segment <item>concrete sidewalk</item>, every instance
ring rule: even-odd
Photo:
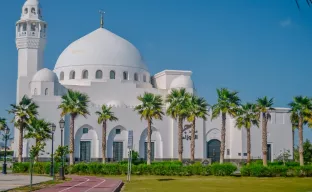
[[[30,184],[30,176],[28,175],[16,175],[8,174],[6,175],[0,174],[0,191],[4,191],[28,185]],[[51,180],[53,179],[49,177],[39,176],[33,176],[33,184],[35,184]]]

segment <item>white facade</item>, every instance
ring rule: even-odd
[[[141,121],[139,115],[132,109],[139,104],[137,97],[145,92],[149,92],[162,95],[164,99],[173,88],[186,88],[191,94],[195,91],[191,75],[192,71],[167,70],[151,75],[138,50],[126,40],[103,28],[98,29],[70,44],[59,57],[53,71],[44,68],[43,59],[43,52],[45,44],[47,24],[41,20],[39,0],[27,0],[23,7],[21,20],[17,22],[16,42],[18,50],[18,65],[17,102],[25,94],[33,98],[39,106],[39,116],[57,125],[60,119],[60,111],[58,107],[61,101],[61,97],[69,88],[88,94],[91,101],[89,109],[91,115],[86,118],[79,116],[75,122],[75,158],[83,160],[101,159],[102,128],[97,122],[96,111],[100,110],[101,105],[105,104],[113,107],[113,111],[120,121],[115,122],[109,122],[107,130],[107,158],[112,159],[127,158],[127,139],[129,130],[134,130],[134,150],[139,152],[141,158],[145,157],[145,144],[147,137],[146,129],[147,122]],[[152,141],[154,145],[153,155],[155,159],[178,159],[177,121],[165,116],[162,121],[154,121],[152,132]],[[279,155],[282,150],[288,150],[292,153],[292,133],[288,110],[279,107],[272,115],[272,119],[268,126],[268,142],[271,146],[270,154],[272,160]],[[220,134],[221,118],[211,121],[197,120],[196,125],[197,136],[195,158],[199,159],[214,158],[218,156],[218,141],[213,145],[211,141],[220,140]],[[240,130],[235,127],[235,120],[228,116],[226,124],[226,146],[225,159],[236,160],[246,159],[246,133],[244,129]],[[253,127],[251,131],[252,143],[252,157],[256,159],[261,158],[261,129]],[[190,140],[186,139],[190,136],[189,130],[184,130],[184,148],[183,155],[186,160],[190,157]],[[65,116],[64,144],[69,144],[69,117]],[[24,144],[23,156],[28,157],[29,150],[34,141],[25,139]],[[51,141],[48,141],[45,150],[39,157],[48,158],[51,151]],[[54,148],[61,144],[60,129],[58,128],[55,133]],[[18,137],[18,130],[15,130],[15,155],[17,155]],[[185,121],[185,128],[187,129],[189,123]]]

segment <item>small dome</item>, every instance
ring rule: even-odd
[[[171,89],[178,88],[193,88],[193,81],[192,81],[190,76],[187,76],[181,75],[177,77],[171,82],[170,87]]]
[[[39,0],[27,0],[24,4],[24,6],[29,5],[35,6],[39,5]]]
[[[122,107],[126,105],[121,101],[115,100],[113,100],[109,102],[108,101],[107,106],[114,107]]]
[[[33,77],[32,81],[35,82],[57,82],[58,80],[58,79],[55,73],[52,71],[46,68],[42,68],[44,69],[39,70]]]
[[[85,66],[83,67],[92,66],[119,66],[147,70],[147,68],[139,52],[131,43],[115,34],[103,28],[98,29],[70,44],[62,53],[59,57],[56,64],[54,69],[69,67],[74,68],[78,66]]]

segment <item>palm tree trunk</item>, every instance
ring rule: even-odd
[[[299,131],[298,130],[299,138],[299,154],[300,166],[304,166],[304,162],[303,153],[304,152],[303,145],[303,125],[302,121],[303,122],[301,117],[299,117],[298,127]]]
[[[19,141],[18,156],[18,162],[22,162],[23,145],[23,126],[20,126],[19,133]]]
[[[183,135],[183,118],[181,117],[179,117],[178,122],[178,138],[179,136],[178,141],[178,153],[179,157],[178,157],[180,162],[182,162],[183,158],[183,137],[182,139]]]
[[[251,159],[251,133],[250,135],[251,130],[249,130],[252,128],[247,129],[247,163],[249,166]]]
[[[191,138],[191,161],[193,162],[195,159],[195,117],[192,123]]]
[[[75,164],[74,149],[74,121],[75,119],[73,115],[71,115],[70,124],[70,165],[71,165]]]
[[[263,113],[262,118],[262,154],[263,162],[263,166],[267,166],[267,118],[265,113]]]
[[[226,113],[222,113],[222,121],[221,134],[221,138],[220,153],[220,164],[223,164],[224,160],[225,144],[226,128]]]
[[[106,125],[107,125],[105,120],[104,122],[103,120],[102,127],[102,163],[106,163]]]
[[[293,147],[292,145],[293,149],[293,154],[292,152],[293,156],[293,160],[295,160],[294,156],[295,146],[295,130],[293,127],[292,132],[292,143]]]
[[[150,118],[148,121],[147,136],[147,165],[150,165],[151,163],[151,124],[152,122]]]

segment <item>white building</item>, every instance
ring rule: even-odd
[[[107,157],[111,160],[120,160],[127,157],[127,140],[129,130],[134,130],[134,150],[139,152],[141,158],[145,158],[145,145],[147,134],[147,123],[140,120],[139,115],[133,109],[139,102],[136,97],[145,92],[149,92],[162,95],[164,97],[174,88],[186,88],[188,92],[194,93],[194,86],[191,78],[192,72],[179,70],[166,70],[153,75],[149,73],[148,69],[139,52],[130,42],[103,28],[99,28],[70,44],[59,57],[53,71],[44,67],[43,58],[46,41],[47,23],[42,20],[39,0],[27,0],[23,6],[21,18],[16,24],[16,42],[18,53],[17,102],[25,95],[31,97],[39,106],[40,117],[58,125],[60,118],[60,111],[58,107],[61,101],[61,96],[69,89],[77,90],[88,94],[91,101],[89,109],[91,115],[86,118],[78,117],[75,122],[75,157],[79,160],[88,161],[101,159],[101,126],[97,122],[96,111],[100,110],[100,106],[104,104],[112,106],[114,114],[119,118],[119,122],[109,122],[107,131]],[[177,122],[169,117],[165,116],[162,121],[154,121],[152,135],[152,155],[155,160],[178,159]],[[279,107],[273,114],[268,126],[268,137],[269,153],[268,157],[272,160],[279,155],[282,150],[288,150],[292,153],[292,133],[288,110]],[[218,162],[220,147],[220,134],[221,118],[211,121],[197,120],[196,125],[196,144],[195,159],[201,159],[211,158]],[[240,130],[235,127],[235,119],[228,117],[226,124],[226,146],[225,159],[236,161],[246,159],[246,133],[244,129]],[[253,127],[251,132],[252,138],[252,158],[261,158],[261,129]],[[183,142],[184,148],[183,155],[186,160],[190,157],[190,133],[185,122],[186,129],[184,132],[185,138]],[[29,150],[34,141],[24,140],[23,157],[29,157]],[[69,117],[65,117],[65,130],[64,143],[69,144]],[[48,141],[45,149],[47,153],[41,154],[41,158],[48,158],[51,151],[51,141]],[[61,144],[60,129],[58,128],[55,133],[55,147]],[[14,145],[15,155],[17,156],[18,132],[16,128]]]

